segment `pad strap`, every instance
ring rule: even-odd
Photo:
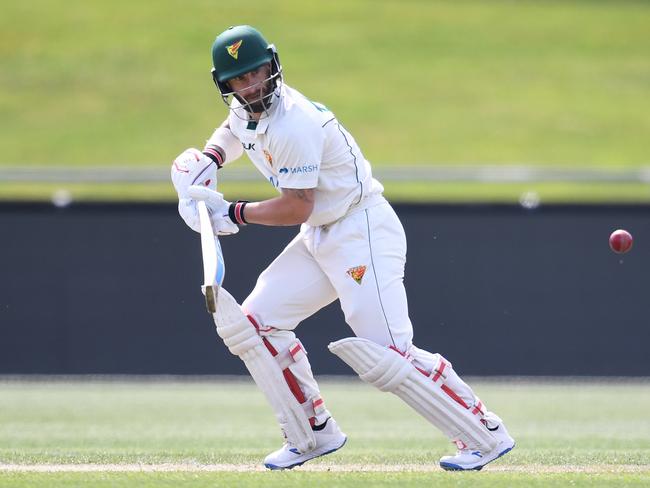
[[[289,367],[294,364],[307,359],[307,352],[300,340],[298,338],[290,344],[288,348],[283,351],[278,352],[274,357],[285,375],[293,375]],[[326,409],[324,401],[322,397],[318,396],[303,400],[305,396],[300,388],[300,394],[295,396],[301,404],[313,427],[315,421],[315,417],[323,413]]]
[[[316,421],[315,417],[316,413],[312,402],[306,398],[297,380],[289,367],[292,364],[306,358],[306,352],[301,342],[297,339],[291,344],[289,348],[281,353],[277,351],[265,336],[262,340],[269,351],[278,363],[289,388],[309,419],[309,423],[313,427]],[[248,316],[249,320],[259,329],[259,325],[254,320],[251,316]]]
[[[316,396],[305,401],[302,405],[306,415],[310,417],[311,425],[315,425],[315,417],[325,412],[326,409],[324,400],[320,396]]]
[[[294,363],[296,363],[306,358],[307,354],[305,349],[300,340],[296,339],[286,350],[279,352],[274,356],[280,367],[280,368],[284,370]]]

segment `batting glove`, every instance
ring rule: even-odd
[[[189,199],[188,188],[192,185],[199,185],[216,190],[217,176],[216,177],[217,166],[215,162],[197,149],[191,148],[182,152],[173,162],[171,169],[171,177],[173,184],[180,199]]]
[[[200,200],[204,201],[209,212],[213,228],[216,235],[230,235],[239,232],[239,226],[232,221],[229,216],[229,208],[231,204],[223,198],[222,194],[204,186],[194,185],[188,188],[189,202],[183,202],[184,211],[181,211],[181,202],[179,202],[179,212],[187,224],[194,230],[200,231],[200,224],[198,216],[198,210],[195,203]]]

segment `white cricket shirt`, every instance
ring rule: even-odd
[[[231,111],[229,121],[231,131],[240,140],[247,155],[257,168],[276,189],[315,189],[314,209],[306,223],[311,226],[320,226],[334,222],[346,214],[350,208],[362,202],[366,197],[383,193],[383,186],[372,177],[371,168],[354,139],[339,123],[333,113],[321,104],[310,101],[298,91],[283,84],[273,100],[268,116],[263,118],[256,124],[243,120]],[[238,101],[234,99],[232,108],[244,114]]]

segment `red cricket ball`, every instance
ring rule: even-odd
[[[622,254],[628,252],[632,248],[633,242],[633,238],[631,234],[627,231],[622,229],[618,229],[611,234],[609,238],[609,244],[611,249],[616,253]]]

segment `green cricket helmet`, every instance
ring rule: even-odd
[[[229,96],[239,98],[227,84],[228,80],[254,70],[267,63],[271,63],[271,70],[269,78],[264,81],[269,83],[270,88],[269,93],[265,93],[261,101],[267,106],[270,102],[270,98],[274,91],[279,85],[282,79],[282,70],[274,44],[269,44],[259,31],[249,25],[240,25],[231,27],[217,36],[212,46],[212,55],[213,65],[212,74],[213,80],[220,92],[225,103],[230,107]]]

